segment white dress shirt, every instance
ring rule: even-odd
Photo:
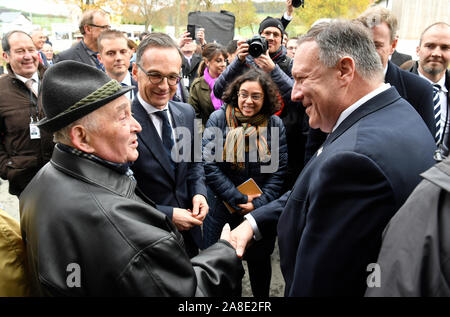
[[[129,72],[127,71],[125,76],[121,83],[122,83],[128,86],[132,86],[131,80],[131,76]],[[135,91],[131,90],[125,94],[128,98],[131,102],[132,101],[134,96],[134,92]]]
[[[32,75],[31,79],[33,79],[33,84],[32,86],[35,91],[38,92],[39,83],[39,79],[38,72],[36,72]],[[24,83],[25,83],[31,78],[26,78],[17,74],[15,74],[16,78],[20,80]]]
[[[148,114],[153,124],[156,129],[158,134],[162,141],[162,127],[163,123],[161,118],[154,114],[159,111],[161,111],[167,109],[169,122],[171,126],[173,137],[174,135],[174,143],[175,141],[175,136],[176,136],[173,123],[171,114],[170,109],[167,104],[163,109],[160,109],[156,108],[148,103],[141,97],[139,93],[138,92],[137,97],[137,98]]]

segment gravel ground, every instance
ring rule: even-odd
[[[278,248],[278,244],[276,243],[275,251],[272,255],[272,275],[270,295],[272,297],[282,297],[284,292],[284,281],[280,269],[280,265]],[[9,194],[8,191],[8,182],[1,179],[0,190],[0,207],[7,212],[13,217],[19,221],[19,202],[17,197]],[[244,261],[244,266],[246,273],[242,282],[242,297],[252,297],[252,294],[250,284],[248,277],[246,262]]]

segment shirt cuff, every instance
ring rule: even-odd
[[[257,241],[262,239],[262,236],[260,232],[256,222],[254,218],[254,217],[249,214],[248,214],[244,216],[249,223],[253,230],[254,234],[253,238]]]
[[[283,16],[284,19],[288,21],[291,21],[293,17],[288,15],[286,11]]]

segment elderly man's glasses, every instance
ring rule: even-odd
[[[106,30],[104,29],[109,29],[107,30],[111,29],[111,26],[109,25],[103,25],[89,24],[89,26],[100,28]]]
[[[167,78],[168,85],[170,86],[174,86],[178,84],[180,80],[180,76],[176,75],[178,74],[162,75],[161,73],[157,72],[148,72],[144,70],[141,66],[142,65],[137,64],[138,68],[142,70],[148,77],[151,83],[157,85],[155,84],[159,84],[164,80],[162,79]]]
[[[263,94],[253,94],[251,95],[245,92],[238,92],[238,97],[242,98],[242,99],[246,100],[250,97],[253,101],[258,101],[262,99],[263,98]]]

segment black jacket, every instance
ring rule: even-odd
[[[433,97],[433,90],[432,85],[422,78],[400,68],[391,62],[389,60],[387,72],[385,76],[385,82],[390,84],[395,87],[401,96],[410,103],[419,114],[430,131],[430,133],[434,136],[436,127],[434,118]]]
[[[188,77],[189,81],[189,86],[186,88],[189,90],[193,82],[198,77],[198,69],[200,64],[202,60],[202,56],[199,54],[193,54],[190,64],[189,64],[187,60],[184,56],[182,62],[182,66],[181,68],[183,77]]]
[[[150,200],[145,202],[135,195],[136,183],[134,179],[94,162],[63,151],[55,147],[52,159],[36,176],[21,195],[20,204],[22,234],[26,247],[33,283],[40,295],[73,296],[221,296],[233,294],[243,275],[243,268],[233,249],[227,242],[222,240],[196,257],[190,260],[183,248],[183,239],[170,220],[155,208]],[[76,268],[78,268],[80,283],[76,287]]]
[[[400,67],[402,64],[409,60],[412,60],[412,56],[410,55],[401,53],[396,50],[395,50],[391,58],[391,62]]]

